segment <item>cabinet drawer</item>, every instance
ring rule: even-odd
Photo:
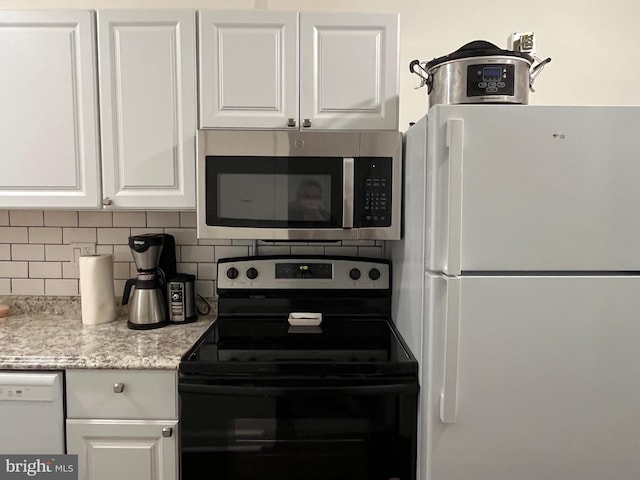
[[[66,378],[67,418],[136,419],[177,419],[177,383],[175,371],[150,370],[139,371],[131,370],[67,370]]]

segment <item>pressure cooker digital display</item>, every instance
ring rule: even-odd
[[[467,66],[467,97],[489,96],[493,95],[500,96],[514,96],[514,83],[515,69],[514,65],[508,64],[476,64]]]

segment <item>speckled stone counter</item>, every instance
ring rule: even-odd
[[[215,304],[210,314],[192,323],[179,325],[170,325],[150,330],[133,330],[128,328],[126,311],[120,311],[121,315],[115,321],[98,325],[84,325],[81,320],[79,300],[72,298],[56,299],[49,297],[32,297],[28,300],[10,297],[0,298],[0,303],[10,303],[12,310],[11,316],[0,319],[0,369],[69,369],[73,368],[144,369],[177,369],[181,357],[215,320]]]

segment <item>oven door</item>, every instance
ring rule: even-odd
[[[223,478],[227,480],[255,480],[269,478],[284,480],[415,480],[417,400],[417,381],[384,383],[307,380],[268,381],[257,379],[236,382],[194,383],[180,383],[181,464],[182,480],[202,479],[202,472],[213,471],[211,478]]]

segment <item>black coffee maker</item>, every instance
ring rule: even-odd
[[[129,237],[129,243],[138,273],[136,278],[128,279],[124,287],[122,305],[128,304],[132,288],[134,288],[129,314],[128,327],[134,329],[149,329],[161,327],[168,323],[169,317],[166,306],[167,304],[166,287],[168,279],[175,277],[176,273],[175,239],[171,234],[143,234]]]

